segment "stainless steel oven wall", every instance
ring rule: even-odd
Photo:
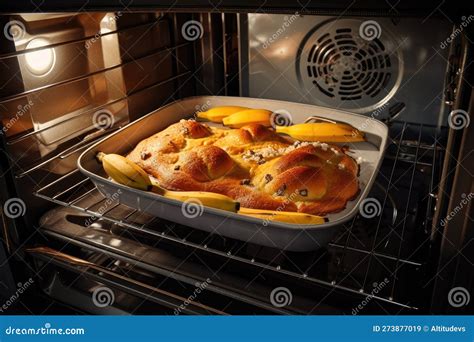
[[[391,112],[405,109],[398,118],[404,121],[436,125],[445,122],[447,115],[443,100],[444,91],[443,84],[447,67],[449,45],[446,41],[450,34],[450,24],[439,19],[377,18],[363,18],[316,16],[293,14],[284,15],[272,14],[250,14],[240,18],[241,35],[245,36],[248,30],[248,55],[244,54],[242,62],[244,72],[249,75],[244,75],[242,87],[244,94],[253,97],[269,98],[314,104],[348,110],[381,118],[386,117]],[[242,37],[241,44],[247,44]]]

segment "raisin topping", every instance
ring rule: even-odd
[[[141,152],[140,156],[142,160],[146,160],[147,159],[151,156],[151,153],[149,152]]]
[[[286,189],[286,184],[284,184],[277,190],[276,195],[278,196],[282,196],[284,193]]]

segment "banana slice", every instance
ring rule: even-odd
[[[203,119],[213,122],[221,123],[224,118],[237,112],[248,109],[247,107],[235,106],[221,106],[219,107],[215,107],[208,110],[204,112],[199,112],[197,113],[197,117]]]
[[[142,190],[149,191],[151,190],[153,186],[149,176],[140,166],[126,158],[117,154],[106,154],[102,152],[99,152],[96,157],[102,164],[105,171],[112,179],[121,184]]]
[[[223,124],[230,127],[235,128],[239,128],[251,124],[261,124],[265,126],[270,127],[272,122],[270,122],[272,111],[267,110],[263,109],[246,109],[248,110],[243,110],[235,113],[223,119]]]
[[[185,202],[192,202],[201,205],[234,212],[239,211],[240,203],[225,195],[210,192],[194,191],[170,191],[163,188],[143,170],[140,166],[123,156],[116,154],[106,154],[100,151],[97,155],[98,160],[101,161],[105,171],[113,180],[121,184],[129,186],[141,190],[152,191],[165,197]]]
[[[238,213],[244,215],[253,217],[261,219],[265,221],[277,221],[296,224],[313,224],[315,225],[322,224],[325,222],[324,218],[319,216],[302,213],[295,212],[277,211],[267,210],[248,208],[240,208]]]
[[[295,139],[302,141],[336,142],[356,142],[365,141],[364,134],[352,126],[347,124],[339,123],[329,123],[324,122],[320,123],[306,123],[289,126],[276,126],[276,133],[285,134]]]

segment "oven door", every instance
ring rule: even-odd
[[[378,115],[390,125],[390,142],[374,186],[368,197],[379,204],[376,215],[360,215],[338,228],[338,233],[328,246],[312,252],[286,252],[207,233],[157,218],[102,196],[90,180],[76,169],[77,156],[86,148],[122,126],[171,101],[194,95],[243,95],[281,97],[288,78],[277,80],[274,92],[256,93],[266,76],[286,66],[279,60],[281,45],[273,45],[263,51],[261,46],[249,43],[258,39],[255,23],[266,33],[274,27],[266,19],[284,20],[285,15],[272,17],[231,13],[164,13],[151,10],[147,12],[97,12],[69,14],[2,15],[1,19],[9,28],[10,35],[3,37],[0,68],[6,81],[1,93],[0,106],[2,113],[2,149],[1,153],[4,250],[13,276],[1,279],[12,291],[31,278],[41,295],[83,312],[121,314],[342,314],[424,313],[429,311],[435,280],[440,241],[444,231],[439,222],[447,212],[448,189],[454,184],[450,207],[455,208],[456,193],[467,181],[453,182],[452,175],[473,168],[466,151],[472,130],[450,130],[448,126],[407,120],[419,103],[390,101]],[[426,73],[434,86],[425,91],[443,90],[444,72],[438,73],[440,65],[464,75],[465,65],[460,62],[470,48],[463,40],[451,50],[431,56],[409,55],[411,60],[434,61],[436,67]],[[431,102],[428,119],[444,121],[447,113],[441,97]],[[454,82],[456,98],[451,105],[457,109],[467,108],[466,84]],[[197,37],[184,35],[182,28],[191,23],[200,31]],[[307,20],[301,26],[292,26],[296,33],[313,32]],[[448,229],[466,245],[464,230]],[[450,287],[439,287],[438,297],[447,298]],[[446,162],[447,158],[456,158],[464,153],[458,164]],[[447,308],[445,304],[433,307],[433,313]],[[295,90],[289,86],[285,96],[294,96]],[[406,70],[405,81],[414,75]]]

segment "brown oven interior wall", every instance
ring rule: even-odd
[[[0,90],[0,113],[2,132],[4,169],[2,175],[4,179],[11,177],[10,192],[26,203],[25,234],[30,234],[39,216],[52,205],[33,196],[34,190],[75,170],[77,158],[85,148],[104,135],[175,99],[196,95],[197,79],[201,74],[193,72],[198,68],[201,47],[192,39],[186,39],[178,28],[194,17],[190,14],[100,12],[98,13],[1,15],[0,19],[2,27],[6,27],[6,34],[0,36],[0,72],[3,81]]]

